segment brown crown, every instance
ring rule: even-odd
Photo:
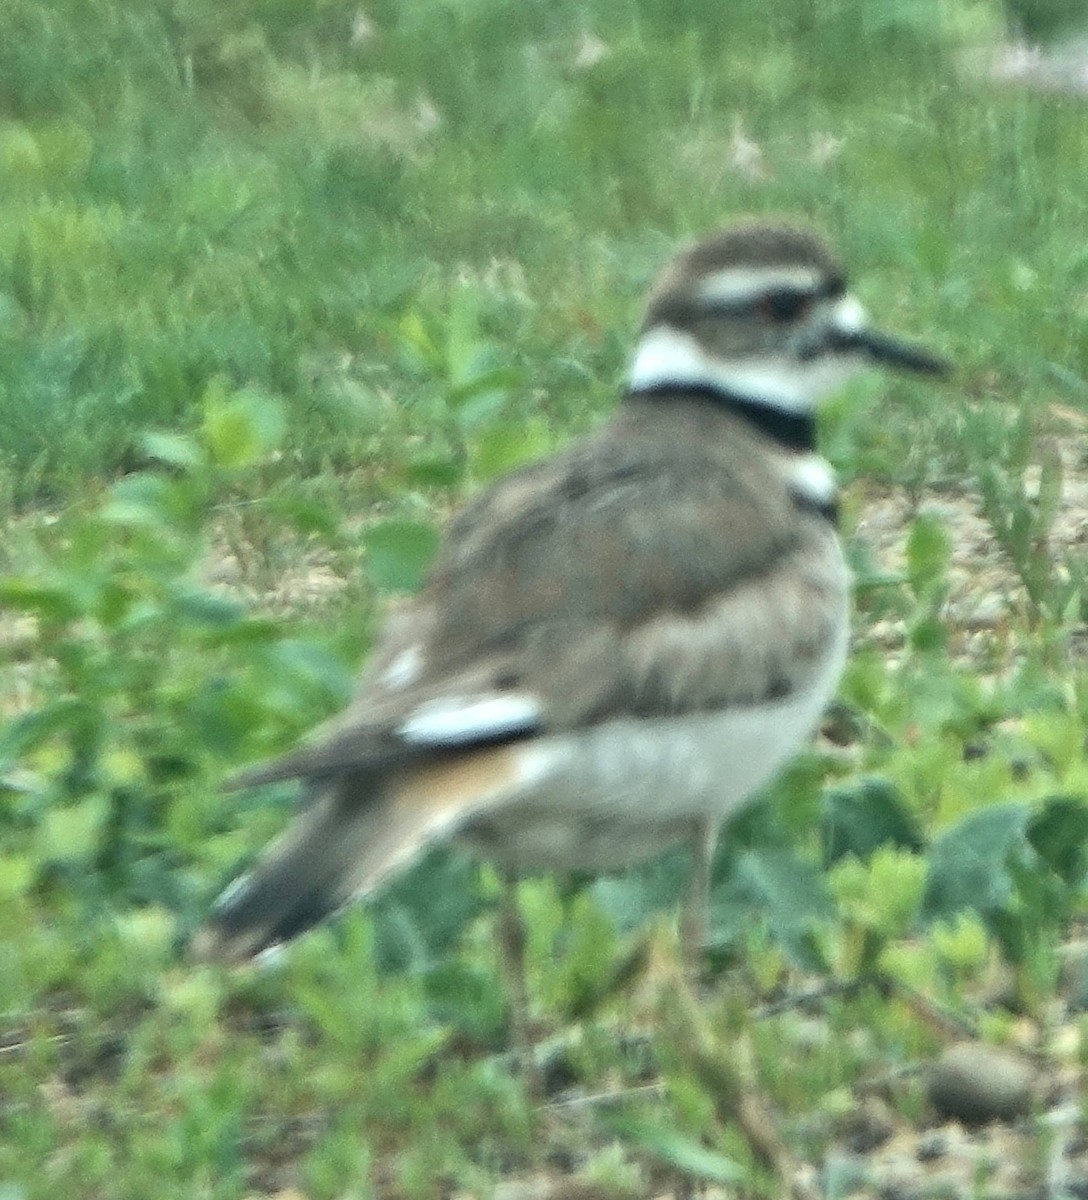
[[[647,301],[644,328],[666,318],[677,304],[693,301],[699,280],[731,267],[755,269],[782,267],[814,268],[829,291],[841,288],[845,282],[844,270],[823,239],[812,230],[787,221],[762,219],[739,223],[706,237],[680,253],[663,269],[651,289]]]

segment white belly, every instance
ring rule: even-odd
[[[499,806],[464,829],[461,838],[471,849],[516,869],[610,871],[656,853],[672,841],[691,835],[698,820],[726,820],[745,806],[810,736],[835,688],[846,655],[846,623],[808,689],[783,700],[759,706],[664,719],[620,719],[578,732],[542,738],[525,747],[527,758],[519,789]]]

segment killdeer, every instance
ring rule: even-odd
[[[195,944],[199,955],[237,961],[285,942],[383,884],[438,839],[456,837],[513,875],[536,870],[612,871],[689,838],[696,850],[687,929],[693,944],[702,936],[716,833],[804,743],[836,687],[847,649],[849,581],[835,525],[836,489],[832,471],[815,450],[814,408],[820,399],[869,362],[936,374],[944,365],[932,355],[871,330],[834,256],[814,233],[783,222],[755,222],[726,229],[676,256],[651,289],[623,403],[598,433],[495,483],[458,513],[422,593],[390,621],[350,707],[306,747],[242,773],[233,786],[250,787],[285,779],[303,780],[308,800],[294,825],[254,868],[225,892]]]

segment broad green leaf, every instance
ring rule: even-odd
[[[909,631],[909,645],[915,650],[928,653],[943,651],[948,645],[948,631],[942,619],[936,616],[926,615],[912,625]]]
[[[522,372],[513,366],[497,366],[484,369],[450,388],[447,399],[452,408],[460,408],[470,401],[482,396],[489,396],[494,393],[505,394],[522,382]]]
[[[71,178],[82,174],[90,160],[94,147],[93,139],[86,129],[70,120],[58,120],[36,128],[35,134],[39,151],[48,174],[56,178]]]
[[[238,619],[225,620],[221,623],[209,623],[201,630],[202,644],[209,646],[237,646],[275,643],[284,637],[284,628],[281,623],[271,618],[261,617],[242,617]]]
[[[485,425],[497,415],[505,404],[511,390],[521,382],[521,373],[514,368],[500,367],[483,371],[454,388],[447,395],[447,403],[455,412],[458,425],[466,431]]]
[[[935,840],[929,852],[929,869],[921,916],[923,920],[950,920],[962,909],[973,909],[985,915],[1005,908],[1013,895],[1013,885],[1009,870],[1010,856],[1027,848],[1026,832],[1031,815],[1027,804],[1016,802],[995,805],[970,813]]]
[[[445,364],[448,382],[455,389],[468,382],[480,373],[485,346],[480,337],[477,297],[468,286],[460,286],[453,292],[446,318],[445,331]]]
[[[615,875],[605,876],[593,882],[592,892],[596,900],[613,920],[619,932],[626,933],[638,928],[656,914],[666,913],[682,901],[690,876],[690,850],[678,847],[639,867]]]
[[[886,779],[871,777],[845,786],[828,790],[823,797],[824,821],[825,865],[831,865],[849,853],[865,861],[879,846],[888,844],[905,849],[920,850],[925,843],[916,820],[899,791]]]
[[[1027,827],[1027,839],[1044,863],[1070,887],[1084,886],[1088,856],[1088,804],[1083,797],[1055,796],[1047,799],[1043,808],[1032,816]]]
[[[205,401],[203,435],[212,459],[217,465],[228,468],[242,468],[261,461],[280,445],[286,429],[286,419],[283,405],[277,398],[248,388],[221,398],[214,389]]]
[[[271,640],[264,652],[264,659],[276,681],[276,685],[297,707],[303,698],[326,711],[345,704],[352,693],[355,681],[353,672],[345,662],[331,653],[325,646],[303,638],[280,638]]]
[[[442,362],[442,354],[431,335],[423,319],[417,311],[412,311],[405,314],[398,323],[397,329],[402,345],[416,361],[417,365],[432,370],[440,369]]]
[[[833,916],[834,908],[824,875],[815,865],[803,859],[792,849],[769,848],[748,850],[738,858],[734,871],[726,886],[716,893],[712,909],[716,934],[719,920],[735,934],[743,925],[742,911],[764,915],[772,934],[799,960],[805,960],[810,956],[809,934],[815,924]]]
[[[299,532],[318,535],[328,540],[334,539],[339,531],[340,527],[341,514],[328,504],[296,496],[273,499],[269,504],[268,510],[276,519],[281,518],[293,525]]]
[[[440,456],[428,453],[406,463],[403,469],[406,480],[411,483],[429,487],[451,488],[461,483],[465,474],[464,464],[449,454]]]

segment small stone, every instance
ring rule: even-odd
[[[887,1105],[877,1097],[869,1097],[865,1103],[846,1114],[838,1124],[837,1131],[847,1150],[852,1154],[862,1156],[870,1154],[889,1140],[895,1131],[895,1121]]]
[[[948,1048],[931,1067],[928,1084],[929,1100],[941,1115],[971,1124],[982,1124],[997,1120],[1007,1121],[1026,1115],[1031,1107],[1036,1073],[1032,1064],[1019,1055],[976,1042],[963,1042]]]
[[[921,1138],[917,1146],[916,1155],[919,1161],[926,1162],[933,1161],[944,1156],[947,1151],[947,1140],[941,1132],[932,1132]]]

